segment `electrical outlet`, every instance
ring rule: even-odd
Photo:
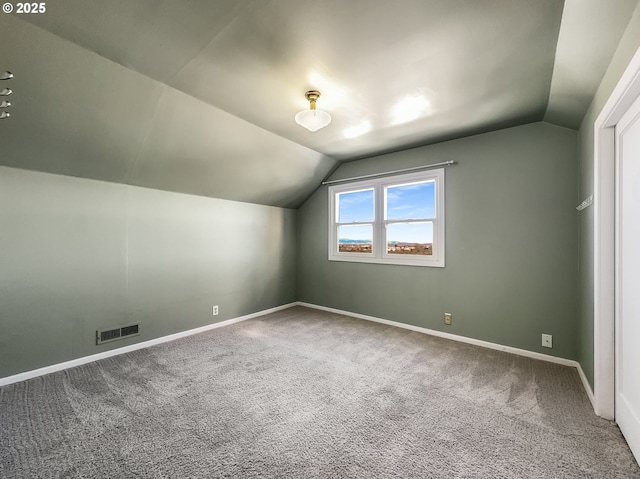
[[[444,313],[444,324],[447,325],[452,325],[452,314],[450,313]]]
[[[548,334],[542,334],[542,345],[543,347],[552,348],[552,335]]]
[[[218,305],[214,305],[212,309],[212,314],[213,316],[217,316],[219,313],[219,309]]]

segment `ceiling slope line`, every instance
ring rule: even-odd
[[[237,13],[230,22],[225,24],[223,28],[215,31],[208,41],[201,46],[194,54],[190,56],[183,62],[176,69],[172,74],[168,75],[162,83],[186,94],[192,96],[191,94],[180,89],[174,86],[174,81],[184,70],[188,65],[210,47],[218,37],[231,28],[237,23],[238,16]],[[244,7],[239,7],[239,10],[245,11],[253,7],[246,3]],[[205,102],[206,103],[217,108],[220,108],[215,105]],[[199,98],[201,101],[205,101]]]
[[[128,166],[123,181],[123,183],[130,185],[134,185],[133,178],[141,161],[142,154],[147,147],[148,140],[151,132],[155,124],[155,121],[158,115],[158,111],[161,100],[166,93],[166,88],[171,88],[164,84],[153,104],[153,110],[149,120],[147,123],[144,135],[138,145],[138,147],[133,160]]]
[[[616,0],[615,4],[593,0],[565,0],[561,24],[554,57],[553,72],[547,105],[543,120],[557,125],[575,130],[579,129],[584,117],[623,34],[638,4],[638,0]]]
[[[542,113],[540,120],[542,122],[548,109],[551,96],[551,90],[553,83],[553,79],[556,74],[557,67],[556,60],[562,27],[566,21],[565,16],[567,5],[565,0],[563,6],[562,13],[559,18],[555,36],[555,48],[553,52],[553,56],[551,59],[551,74],[548,79],[548,85],[547,85],[545,98],[541,109]]]

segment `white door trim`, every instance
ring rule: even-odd
[[[638,49],[594,123],[594,292],[594,409],[597,415],[614,420],[615,408],[615,386],[614,381],[615,365],[615,233],[615,126],[626,111],[640,94],[640,49]]]

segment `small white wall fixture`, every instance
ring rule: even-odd
[[[615,180],[616,172],[615,149],[615,127],[622,116],[640,94],[640,47],[636,52],[596,120],[594,124],[594,293],[594,410],[597,415],[613,420],[615,415],[615,273],[615,235],[616,193]]]

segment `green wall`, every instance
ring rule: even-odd
[[[0,167],[0,377],[6,376],[186,330],[295,301],[295,263],[296,211],[292,210],[186,195],[117,184]],[[141,336],[95,346],[95,330],[139,321],[141,325]],[[211,311],[213,304],[220,305],[220,315],[214,318]]]
[[[446,169],[446,268],[437,268],[333,262],[327,260],[328,210],[327,186],[319,188],[298,210],[298,300],[405,323],[571,359],[577,359],[578,339],[576,333],[579,305],[579,223],[577,210],[578,185],[577,135],[575,131],[542,122],[347,163],[341,166],[331,178],[336,179],[451,160],[460,162]],[[541,333],[553,334],[554,349],[541,348]],[[444,311],[453,313],[453,326],[443,326]]]
[[[344,164],[333,174],[334,179],[454,159],[460,163],[446,169],[447,267],[435,268],[331,262],[327,260],[327,188],[321,186],[298,211],[147,189],[138,187],[0,167],[0,331],[0,378],[209,324],[299,300],[573,359],[583,345],[576,333],[578,322],[578,261],[579,215],[574,208],[578,201],[577,132],[543,123],[537,123]],[[96,347],[95,329],[141,321],[142,335]],[[540,333],[554,334],[554,349],[540,347]],[[444,327],[442,313],[453,312],[454,326]],[[220,316],[211,317],[211,305],[220,305]]]
[[[582,122],[579,132],[580,184],[580,198],[584,199],[594,192],[594,179],[593,157],[594,141],[594,123],[634,54],[640,46],[640,7],[638,7],[631,18],[623,36],[597,90],[593,100]],[[593,236],[594,232],[593,208],[586,208],[580,216],[580,234],[581,240],[580,267],[581,275],[579,337],[578,359],[592,387],[593,387],[594,355],[594,264],[593,260],[594,250]]]

